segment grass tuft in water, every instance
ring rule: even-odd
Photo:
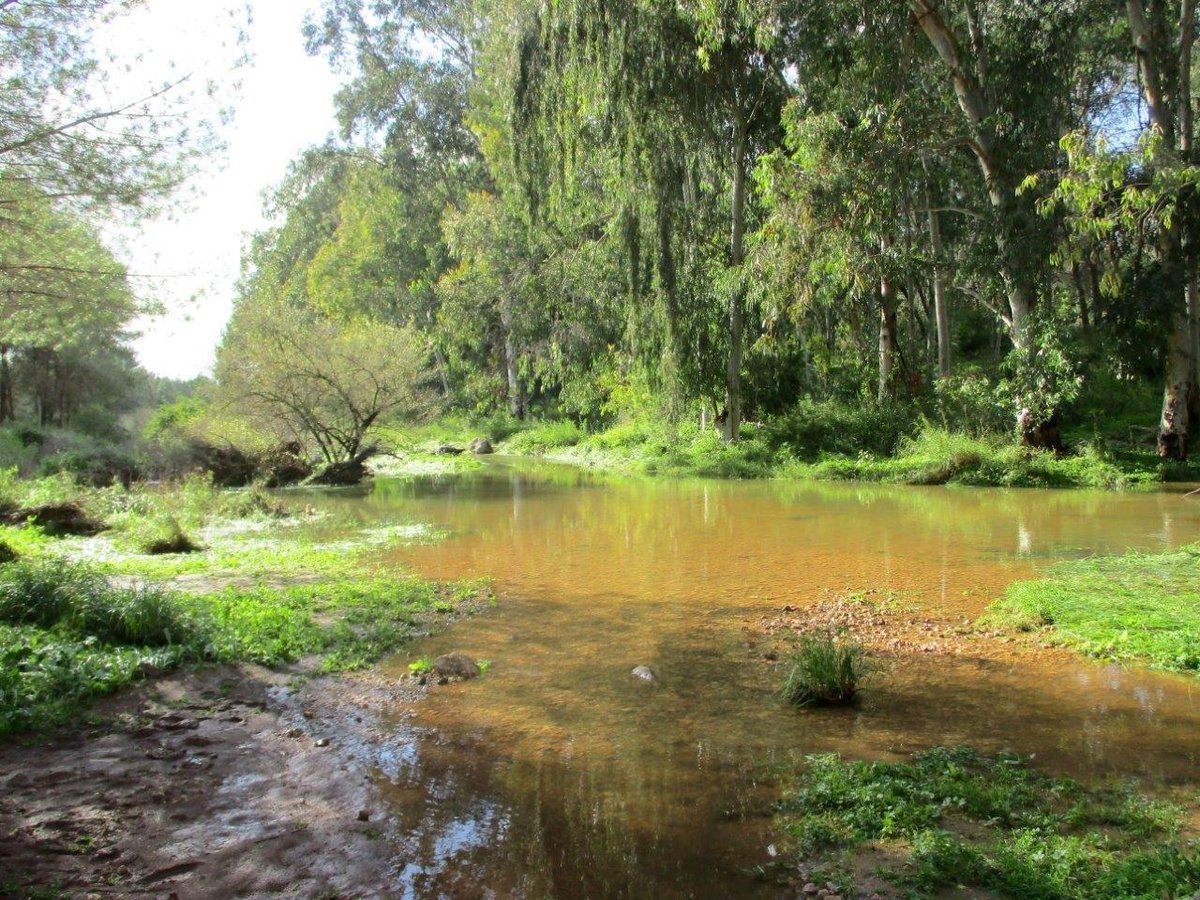
[[[1177,807],[1143,798],[1131,785],[1087,788],[1072,780],[1037,774],[1021,759],[1011,755],[984,756],[969,748],[936,748],[916,755],[911,763],[872,763],[845,760],[834,754],[810,756],[781,801],[776,821],[788,837],[795,853],[806,858],[836,858],[869,842],[879,844],[885,856],[899,863],[883,874],[918,897],[940,895],[947,890],[981,889],[1012,897],[1081,900],[1118,897],[1183,897],[1200,888],[1200,855],[1179,836],[1185,813]]]
[[[791,703],[802,706],[813,704],[832,705],[849,703],[856,697],[860,681],[866,673],[865,653],[861,646],[829,634],[815,634],[802,637],[796,650],[785,663],[787,673],[782,690],[784,697]]]

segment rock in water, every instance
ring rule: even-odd
[[[484,455],[491,454],[495,451],[492,445],[486,438],[476,438],[469,443],[469,448],[472,453],[478,455]]]
[[[450,679],[467,680],[480,676],[480,668],[472,658],[462,653],[456,652],[437,657],[432,663],[431,671],[440,678]]]
[[[635,678],[648,683],[656,683],[658,679],[655,673],[650,667],[644,665],[640,665],[631,670],[631,675]]]

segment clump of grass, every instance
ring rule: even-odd
[[[479,583],[444,586],[409,577],[357,575],[341,579],[286,587],[229,588],[215,593],[191,595],[148,585],[116,586],[94,567],[47,558],[0,566],[0,734],[64,721],[92,696],[121,687],[153,671],[164,671],[184,661],[251,661],[274,666],[315,654],[321,671],[340,671],[363,667],[396,650],[437,623],[472,607],[488,591]]]
[[[973,888],[999,892],[1002,896],[1088,900],[1093,898],[1186,896],[1200,887],[1200,854],[1178,839],[1184,813],[1174,806],[1145,799],[1129,786],[1087,788],[1069,779],[1052,777],[1033,772],[1022,759],[1011,755],[983,756],[968,747],[933,749],[915,756],[911,763],[849,762],[834,754],[811,756],[780,804],[777,820],[796,852],[810,857],[854,848],[865,842],[878,842],[903,862],[886,874],[918,896],[932,896],[940,890]]]
[[[165,515],[132,524],[127,534],[128,540],[140,552],[150,555],[184,554],[197,552],[206,549],[185,531],[175,516]]]
[[[92,567],[60,560],[16,561],[0,570],[0,623],[38,627],[83,640],[89,638],[106,643],[121,645],[161,646],[185,644],[193,640],[199,631],[197,622],[181,610],[170,593],[158,587],[144,585],[116,586]]]
[[[410,674],[417,676],[428,673],[432,667],[432,661],[427,657],[422,657],[409,663],[408,668]]]
[[[846,704],[853,701],[857,694],[860,682],[866,673],[865,653],[860,645],[844,640],[840,640],[829,633],[802,636],[795,652],[791,654],[785,664],[787,673],[781,692],[789,702],[802,706],[813,704],[824,705]]]
[[[1012,583],[1001,600],[992,605],[981,624],[1027,631],[1039,631],[1046,640],[1094,656],[1121,661],[1143,662],[1162,669],[1197,672],[1200,668],[1200,544],[1154,554],[1137,553],[1059,563],[1042,578]]]

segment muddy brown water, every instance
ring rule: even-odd
[[[1200,682],[1141,670],[1018,655],[1001,662],[929,654],[892,664],[853,709],[795,711],[778,700],[768,673],[746,647],[743,628],[786,604],[802,606],[845,591],[881,589],[936,611],[972,619],[1010,583],[1055,560],[1132,549],[1155,550],[1200,539],[1200,503],[1176,493],[1129,494],[620,479],[547,464],[493,458],[477,473],[445,478],[380,480],[360,494],[325,496],[345,520],[430,523],[449,534],[444,541],[392,552],[387,558],[430,578],[491,578],[499,605],[386,664],[400,678],[411,659],[457,649],[492,663],[483,679],[435,689],[420,705],[395,711],[394,728],[408,738],[378,762],[378,778],[404,841],[394,890],[411,897],[694,897],[777,896],[778,888],[754,879],[752,868],[769,862],[770,810],[779,788],[773,769],[811,753],[834,751],[856,758],[898,758],[931,745],[960,743],[1033,755],[1036,766],[1085,778],[1119,775],[1154,786],[1200,782]],[[629,675],[635,665],[651,666],[660,682],[648,686]]]

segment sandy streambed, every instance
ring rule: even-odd
[[[391,683],[374,674],[319,678],[289,687],[289,676],[251,666],[200,670],[162,677],[98,704],[85,724],[0,744],[0,897],[51,891],[70,897],[135,896],[193,898],[273,895],[294,897],[381,896],[399,855],[370,774],[377,761],[397,749],[378,723],[380,712],[422,689],[412,682]]]

